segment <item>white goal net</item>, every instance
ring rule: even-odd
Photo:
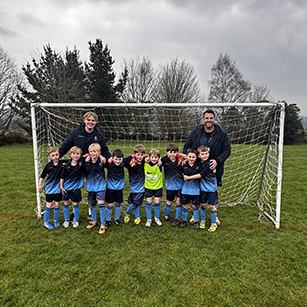
[[[94,111],[99,117],[98,129],[104,134],[110,152],[117,148],[121,148],[126,156],[131,155],[136,144],[142,143],[146,148],[147,154],[152,147],[159,148],[162,157],[166,154],[165,147],[170,143],[176,143],[181,151],[186,140],[192,130],[202,123],[203,112],[207,109],[213,109],[216,115],[216,123],[227,132],[231,145],[232,152],[224,167],[223,185],[218,189],[220,206],[242,204],[259,206],[259,222],[272,224],[278,229],[280,224],[280,204],[282,165],[284,103],[216,104],[170,104],[110,103],[106,104],[48,103],[32,104],[31,108],[36,184],[43,168],[48,161],[47,148],[51,146],[60,146],[72,130],[82,122],[83,116],[87,111]],[[40,218],[43,207],[44,198],[37,192],[37,214]],[[130,186],[126,184],[124,196],[128,196]]]

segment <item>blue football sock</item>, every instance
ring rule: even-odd
[[[121,204],[119,203],[115,203],[115,220],[121,219],[120,218],[121,211],[122,207],[121,209]]]
[[[45,208],[44,217],[44,223],[48,223],[50,218],[51,208],[47,207]]]
[[[215,224],[216,222],[217,214],[217,210],[212,210],[211,213],[211,224]]]
[[[165,208],[164,206],[165,215],[166,217],[170,216],[171,206],[170,204],[166,203]]]
[[[107,204],[106,213],[106,219],[107,221],[111,221],[112,210],[113,208],[108,206]]]
[[[182,212],[182,205],[177,205],[176,208],[176,214],[175,219],[180,220],[180,219]]]
[[[134,210],[135,214],[135,218],[140,218],[140,208],[138,205]]]
[[[67,205],[64,204],[63,208],[63,212],[65,221],[69,221],[69,204]]]
[[[137,208],[136,207],[134,204],[130,204],[128,208],[125,212],[125,215],[128,215]]]
[[[92,206],[94,205],[91,205],[91,213],[92,221],[97,223],[97,207],[96,205]]]
[[[102,226],[105,225],[106,217],[106,208],[104,203],[100,203],[102,204],[98,204],[100,212],[100,221]]]
[[[202,221],[205,221],[206,217],[206,211],[207,207],[203,208],[205,207],[201,207],[200,212],[200,217]]]
[[[160,216],[161,208],[160,201],[159,203],[155,203],[155,218],[158,218],[159,220]]]
[[[195,223],[199,222],[199,218],[198,209],[197,207],[195,208],[193,208],[194,221]]]
[[[58,208],[54,208],[54,221],[58,221],[60,214],[60,207],[56,207]]]
[[[78,221],[79,219],[79,202],[78,204],[73,206],[74,217],[75,221]]]
[[[188,213],[189,208],[184,208],[183,206],[182,211],[182,221],[187,221]]]
[[[152,205],[152,202],[146,202],[146,208],[145,208],[147,219],[150,219],[151,221],[152,217],[151,209]]]

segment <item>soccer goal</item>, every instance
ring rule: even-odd
[[[223,180],[223,186],[219,188],[219,196],[220,206],[226,205],[231,206],[239,204],[251,205],[259,207],[259,222],[266,224],[270,224],[279,229],[280,224],[280,215],[283,145],[283,128],[285,109],[284,103],[242,103],[238,104],[186,103],[160,104],[144,103],[99,103],[95,104],[65,103],[49,103],[31,104],[31,111],[36,185],[38,185],[40,174],[44,166],[48,161],[47,150],[48,146],[60,146],[72,130],[82,122],[83,116],[87,111],[95,111],[99,118],[98,129],[103,132],[110,152],[117,148],[121,148],[126,156],[133,153],[133,147],[140,142],[145,145],[147,154],[152,147],[159,148],[163,157],[167,143],[176,143],[181,151],[186,140],[192,130],[202,123],[203,112],[208,108],[213,109],[216,115],[216,123],[227,132],[231,144],[232,152],[225,164]],[[36,213],[39,218],[44,207],[43,195],[37,192],[37,204]]]

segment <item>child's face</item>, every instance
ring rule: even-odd
[[[156,164],[158,162],[159,158],[157,155],[151,155],[149,158],[151,163],[152,162],[154,164]]]
[[[143,159],[145,155],[144,153],[138,152],[139,153],[135,153],[135,157],[138,162],[141,162]]]
[[[114,164],[117,166],[121,165],[122,161],[123,163],[123,158],[121,157],[114,156],[113,159]]]
[[[175,160],[177,155],[177,152],[173,150],[172,151],[168,151],[167,154],[168,158],[172,159],[170,160]]]
[[[197,158],[196,154],[194,153],[188,153],[188,161],[190,165],[193,165],[195,162]]]
[[[204,161],[208,160],[209,156],[209,152],[208,151],[204,151],[199,153],[199,158],[203,161]]]
[[[75,153],[71,153],[70,155],[72,159],[72,160],[77,161],[81,158],[81,153],[79,153],[73,152]]]
[[[100,151],[94,150],[90,150],[89,153],[91,158],[93,159],[97,159],[100,155]]]
[[[51,152],[49,155],[49,157],[53,162],[57,162],[59,159],[59,152],[57,151],[53,151],[55,152]]]

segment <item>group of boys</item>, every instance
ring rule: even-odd
[[[94,143],[89,146],[88,155],[82,156],[82,150],[75,145],[69,150],[71,160],[60,160],[59,150],[55,147],[49,147],[48,152],[50,160],[46,165],[41,175],[39,183],[39,192],[42,192],[44,179],[48,175],[45,185],[46,201],[46,208],[44,214],[44,226],[48,229],[59,227],[60,201],[64,201],[63,211],[64,219],[63,227],[68,228],[71,223],[74,229],[79,226],[79,204],[81,200],[81,190],[84,186],[84,178],[86,178],[88,197],[88,202],[92,219],[86,228],[91,229],[98,225],[97,212],[97,202],[100,212],[100,227],[98,233],[103,234],[111,224],[112,209],[115,204],[115,214],[114,223],[118,226],[122,225],[120,219],[125,181],[124,168],[128,170],[129,176],[130,194],[128,200],[129,205],[124,214],[124,222],[129,223],[132,211],[135,216],[134,222],[137,226],[141,222],[140,209],[145,195],[146,203],[145,209],[147,220],[145,226],[150,227],[152,222],[152,205],[154,205],[154,220],[157,225],[162,226],[160,218],[161,204],[160,200],[163,193],[163,178],[162,167],[164,168],[165,184],[166,188],[165,221],[169,221],[174,226],[186,227],[189,208],[192,204],[193,211],[194,229],[205,228],[206,207],[208,203],[211,210],[211,225],[208,231],[212,232],[216,230],[219,223],[217,216],[217,207],[218,201],[216,177],[213,170],[211,170],[209,161],[210,149],[202,144],[198,149],[189,148],[186,155],[178,153],[178,145],[171,143],[166,148],[167,155],[161,159],[160,151],[154,148],[146,155],[144,146],[140,144],[133,147],[133,155],[124,158],[123,152],[119,149],[114,150],[111,158],[107,160],[102,156],[99,143]],[[176,201],[176,215],[173,219],[170,214],[173,201]],[[70,200],[73,206],[73,220],[70,224],[69,208]],[[50,222],[50,215],[52,207],[54,207],[54,226]],[[105,181],[105,167],[108,171]]]

